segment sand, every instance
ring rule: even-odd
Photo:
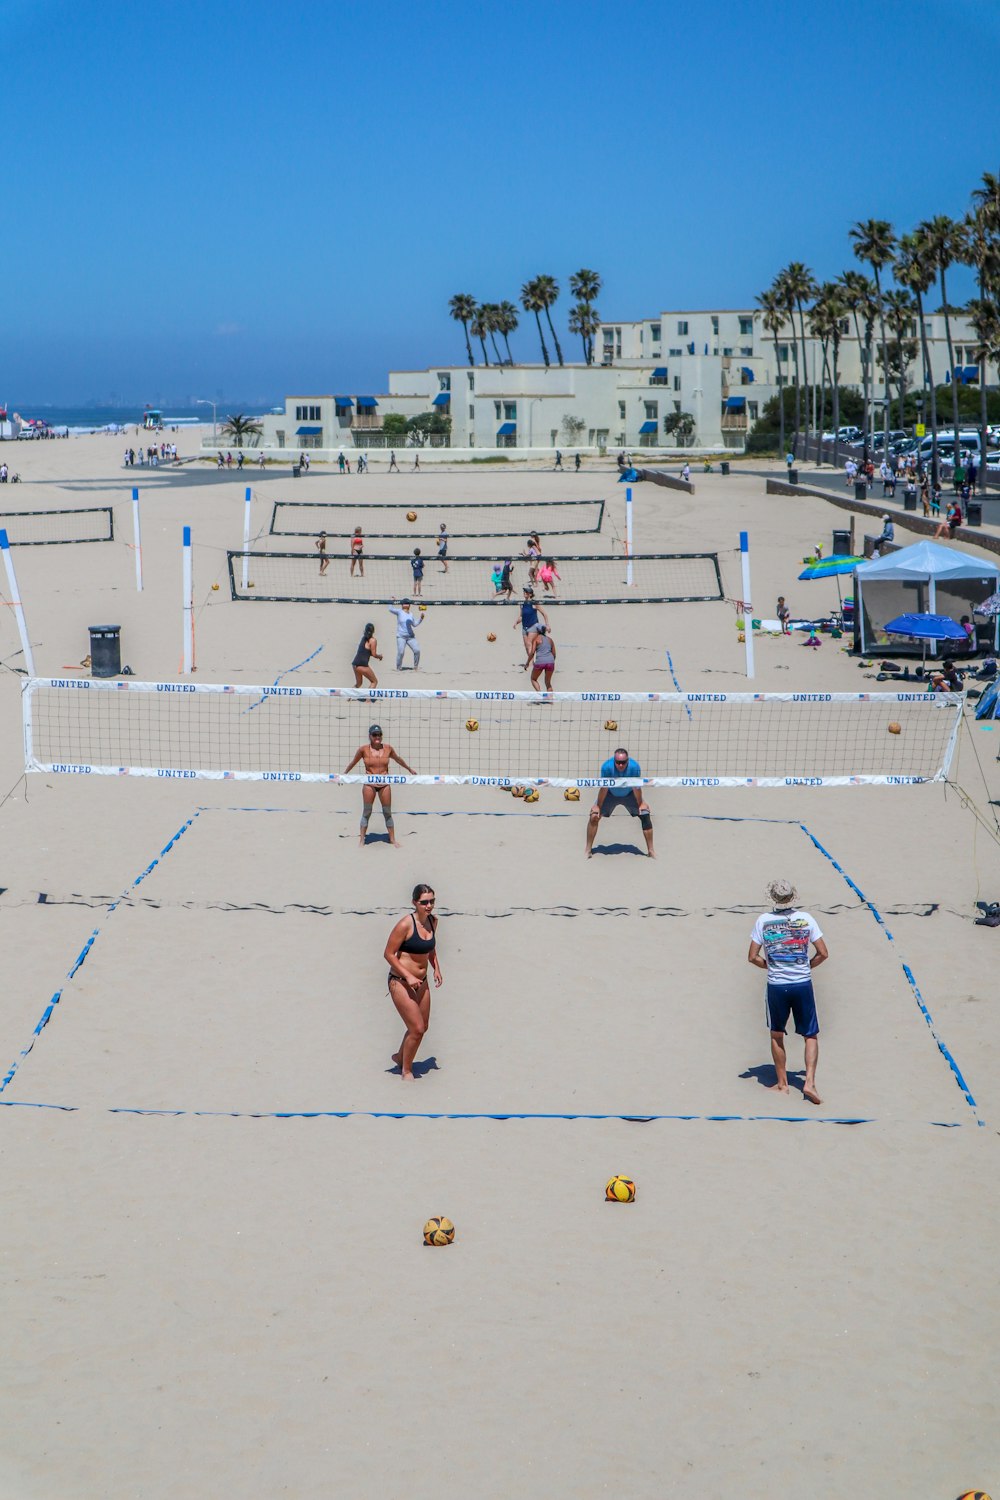
[[[572,1497],[949,1495],[998,1485],[995,1261],[998,1091],[997,932],[973,926],[975,899],[1000,899],[998,846],[951,789],[652,792],[658,860],[640,858],[640,831],[621,816],[602,828],[596,858],[582,858],[586,811],[547,791],[533,809],[491,790],[419,787],[396,793],[397,853],[380,840],[357,850],[357,788],[20,777],[19,648],[10,608],[0,609],[0,921],[5,941],[0,1068],[15,1072],[0,1096],[6,1210],[1,1225],[6,1356],[0,1401],[0,1495],[24,1500],[244,1496]],[[224,549],[240,545],[244,484],[255,487],[254,530],[265,529],[273,498],[391,499],[430,513],[435,501],[533,499],[563,499],[602,497],[621,531],[622,492],[611,464],[577,474],[470,467],[388,476],[218,474],[202,466],[123,471],[120,439],[96,437],[16,448],[23,485],[0,490],[0,510],[113,503],[118,540],[110,545],[17,549],[16,564],[40,674],[79,669],[92,623],[121,623],[124,658],[139,677],[175,679],[181,650],[180,527],[194,527],[198,680],[268,683],[319,649],[293,680],[342,685],[360,629],[355,607],[235,604],[228,596]],[[786,593],[794,611],[835,602],[835,583],[796,584],[801,556],[844,517],[822,501],[766,497],[760,478],[695,475],[696,496],[637,486],[637,543],[663,550],[720,550],[727,595],[739,595],[738,530],[750,529],[756,603]],[[712,604],[556,611],[560,688],[670,690],[746,687],[731,605]],[[801,1098],[801,1044],[790,1038],[791,1094],[773,1094],[760,977],[744,960],[766,880],[788,874],[826,933],[832,960],[819,974],[821,1108]],[[416,1084],[404,1085],[389,1063],[401,1029],[385,993],[384,941],[415,880],[436,886],[443,976]],[[524,687],[512,615],[501,608],[428,611],[420,686]],[[757,644],[759,690],[874,688],[846,653],[770,638]],[[956,774],[983,811],[1000,792],[996,733],[965,732]],[[145,591],[135,594],[128,495],[142,486]],[[452,1248],[425,1250],[420,1226],[438,1212],[458,1225]],[[604,1181],[618,1171],[639,1183],[634,1206],[605,1205]],[[376,615],[387,652],[382,686],[413,682],[393,669],[390,623]]]

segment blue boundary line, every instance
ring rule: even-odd
[[[28,1043],[17,1055],[0,1083],[0,1095],[7,1088],[24,1059],[28,1057],[62,999],[66,983],[73,979],[88,957],[102,929],[98,926],[93,931],[72,963],[63,985],[55,991],[34,1028]],[[117,898],[108,906],[105,921],[143,881],[151,875],[200,814],[197,810],[175,833],[160,852]],[[72,1108],[68,1106],[52,1106],[56,1108]]]
[[[682,692],[680,684],[675,671],[671,653],[668,647],[666,651],[668,666],[673,682],[675,691]],[[686,703],[685,707],[688,719],[691,720],[692,716],[690,705]]]
[[[979,1126],[983,1127],[986,1123],[979,1115],[978,1106],[953,1055],[936,1030],[933,1019],[917,984],[910,966],[900,957],[901,968],[932,1037],[952,1073],[957,1084],[974,1115]],[[878,909],[804,823],[799,822],[798,826],[819,852],[827,859],[849,887],[869,911],[891,945],[895,948],[895,939]]]
[[[272,686],[277,687],[283,678],[300,669],[316,657],[324,649],[322,644],[311,652],[308,656],[279,674],[274,680]],[[262,697],[242,712],[244,716],[266,701],[266,697]]]

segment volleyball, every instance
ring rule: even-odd
[[[249,589],[254,589],[255,585],[253,581],[248,581],[248,585],[247,585]]]
[[[576,787],[569,787],[564,789],[564,800],[571,802],[575,802],[580,800],[580,790]]]
[[[623,1176],[617,1175],[609,1180],[606,1187],[606,1200],[610,1202],[632,1203],[635,1199],[636,1189],[634,1181]]]
[[[478,731],[479,727],[479,721],[473,718],[466,719],[465,728],[471,733]]]
[[[512,795],[516,798],[524,798],[526,794],[525,787],[518,785],[513,785],[510,789]]]
[[[426,612],[427,608],[426,604],[419,604],[419,611],[422,613]]]
[[[533,787],[528,787],[523,794],[525,802],[538,802],[540,795],[538,789]]]
[[[437,1216],[429,1219],[425,1224],[423,1230],[424,1245],[435,1246],[444,1246],[452,1243],[455,1236],[455,1226],[449,1219],[443,1216]]]
[[[890,734],[897,735],[901,733],[901,725],[897,722],[894,721],[889,723],[887,727]]]
[[[618,722],[612,719],[611,719],[605,721],[604,726],[605,731],[613,732],[618,730]]]
[[[963,1493],[957,1500],[990,1500],[990,1497],[984,1492],[976,1490],[970,1490]]]
[[[490,642],[495,642],[497,638],[495,633],[491,632],[487,634],[487,640]]]
[[[212,587],[212,591],[218,591],[220,586],[218,583],[213,583]]]
[[[412,511],[407,512],[407,519],[411,524],[417,520],[417,512],[410,510]]]

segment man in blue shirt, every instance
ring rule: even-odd
[[[594,841],[600,820],[610,816],[620,807],[625,807],[632,817],[639,817],[649,857],[654,858],[652,822],[648,804],[635,787],[602,787],[590,812],[586,840],[586,857],[592,858]],[[610,759],[603,763],[599,773],[602,779],[641,778],[641,768],[624,747],[618,747]]]

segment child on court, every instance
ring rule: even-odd
[[[561,581],[553,558],[548,558],[539,566],[537,575],[543,585],[545,593],[556,596],[555,581]]]
[[[415,548],[410,563],[412,573],[414,598],[422,595],[422,581],[424,573],[424,561],[421,557],[421,548]]]

